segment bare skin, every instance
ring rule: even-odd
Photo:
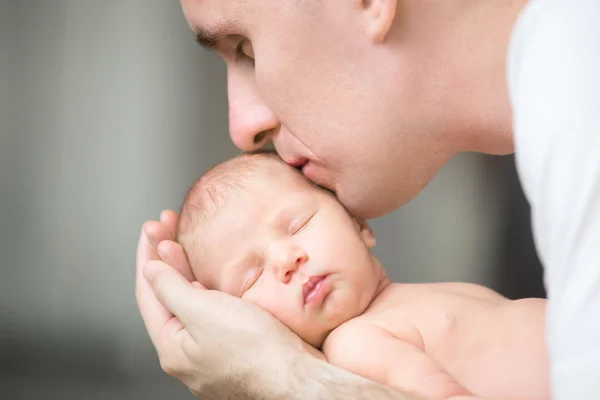
[[[386,399],[419,400],[417,396],[374,382],[334,366],[315,356],[314,350],[277,320],[264,311],[226,293],[207,290],[198,284],[192,285],[189,281],[194,278],[184,253],[176,250],[182,248],[174,242],[177,214],[168,210],[161,213],[160,222],[151,221],[144,224],[138,251],[136,296],[145,325],[157,350],[163,370],[181,381],[199,398],[216,399],[313,399],[317,400],[338,399],[354,399],[359,392],[362,399],[373,400]],[[260,325],[260,330],[251,329],[231,331],[228,324],[222,325],[214,323],[226,318],[244,327]],[[265,331],[278,339],[267,346],[256,346],[264,341]],[[223,353],[223,348],[231,348],[233,342],[236,346],[236,355]],[[163,255],[162,261],[157,258],[156,247]],[[471,397],[459,397],[453,400],[471,400]]]
[[[391,284],[382,265],[370,250],[376,245],[376,237],[366,222],[349,214],[332,195],[313,186],[299,173],[271,155],[253,155],[234,158],[210,171],[192,186],[183,204],[177,235],[191,262],[194,278],[210,289],[226,292],[268,312],[313,347],[313,355],[345,370],[394,388],[416,394],[426,400],[441,400],[460,395],[476,395],[485,398],[511,400],[549,400],[548,361],[545,354],[544,335],[546,301],[541,299],[511,301],[482,286],[464,283],[422,284]],[[212,204],[213,198],[224,199]]]
[[[365,313],[334,330],[324,343],[323,351],[329,362],[367,378],[415,393],[425,399],[445,399],[459,395],[477,395],[483,398],[511,400],[546,400],[550,399],[546,352],[544,341],[545,300],[539,299],[509,300],[481,286],[461,283],[441,283],[437,284],[389,284],[373,302]]]
[[[506,51],[511,29],[526,0],[501,2],[464,1],[446,2],[413,0],[336,2],[209,0],[182,0],[182,7],[191,29],[197,33],[225,26],[231,29],[213,43],[228,69],[230,130],[232,141],[242,150],[254,150],[272,141],[280,154],[289,164],[304,165],[303,171],[310,179],[337,192],[342,202],[355,214],[367,218],[385,214],[414,197],[452,156],[464,150],[506,155],[512,151],[511,116],[505,79]],[[360,396],[365,399],[407,399],[413,397],[349,373],[314,358],[291,332],[265,317],[261,311],[224,294],[217,294],[192,286],[190,267],[182,248],[173,241],[177,214],[167,209],[158,220],[145,223],[138,243],[136,293],[140,311],[164,369],[187,385],[196,395],[215,399],[238,398],[339,399]],[[257,319],[265,322],[262,332],[238,331],[242,322]],[[239,358],[222,351],[223,343],[237,343]],[[265,334],[271,339],[268,347],[255,346]],[[285,375],[276,373],[287,365]]]

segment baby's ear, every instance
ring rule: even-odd
[[[362,240],[366,247],[370,249],[374,247],[376,243],[376,239],[374,233],[368,224],[365,220],[361,218],[353,217],[353,220],[361,236]]]

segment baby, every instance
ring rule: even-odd
[[[181,208],[177,239],[187,253],[195,278],[207,288],[226,292],[259,306],[277,318],[308,343],[321,351],[329,363],[375,381],[420,395],[424,399],[444,399],[459,395],[472,395],[487,399],[518,400],[549,400],[548,365],[544,341],[545,301],[541,299],[509,300],[482,286],[463,283],[419,284],[396,284],[389,281],[383,268],[369,250],[375,245],[375,237],[365,222],[351,216],[332,194],[315,186],[298,171],[284,163],[274,154],[260,153],[240,156],[212,168],[190,189]]]

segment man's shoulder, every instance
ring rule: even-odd
[[[549,169],[567,166],[572,169],[581,160],[580,149],[591,146],[597,131],[596,107],[599,100],[598,73],[600,66],[600,2],[596,0],[533,0],[523,10],[514,27],[508,52],[507,75],[513,118],[513,129],[517,167],[525,193],[535,212],[540,203],[547,199],[546,181],[559,176],[548,173]],[[558,155],[563,160],[562,164],[556,162]]]
[[[600,40],[600,3],[596,0],[530,0],[520,13],[513,27],[507,54],[508,83],[513,108],[519,106],[518,96],[524,87],[526,91],[530,86],[532,74],[537,73],[540,78],[551,77],[555,69],[570,72],[573,78],[581,78],[578,62],[587,62],[595,51],[596,45]],[[560,81],[543,79],[550,88],[555,83],[559,85]],[[531,104],[524,100],[523,105]]]

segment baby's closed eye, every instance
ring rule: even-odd
[[[306,214],[298,218],[293,221],[290,227],[290,235],[294,235],[302,231],[308,224],[314,216],[317,213],[309,213],[311,214]]]

